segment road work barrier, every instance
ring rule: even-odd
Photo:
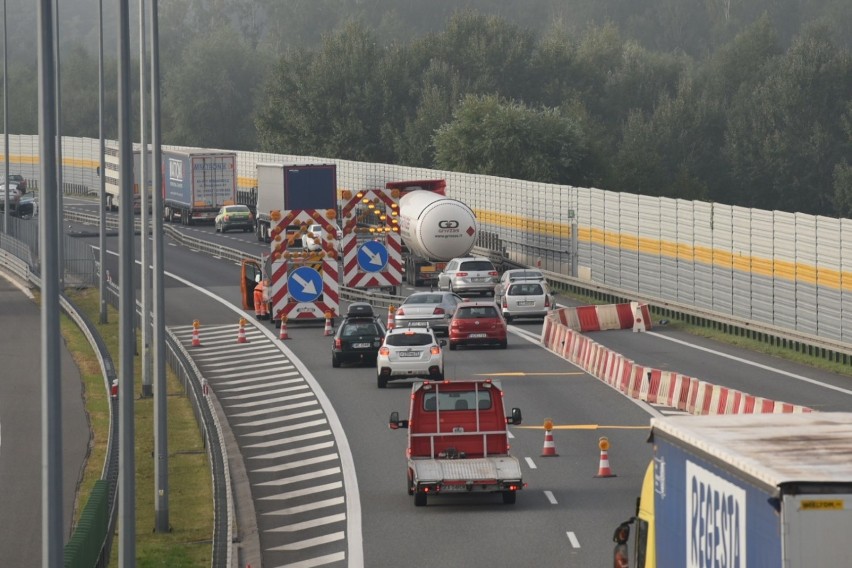
[[[696,415],[717,414],[788,413],[812,412],[808,407],[767,399],[717,385],[672,371],[666,371],[640,365],[590,339],[581,332],[602,329],[629,329],[635,326],[635,317],[640,317],[645,328],[650,330],[651,324],[646,305],[633,306],[629,303],[606,306],[586,306],[575,308],[562,308],[555,310],[545,318],[540,341],[546,348],[631,398],[674,408]]]

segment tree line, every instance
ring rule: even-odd
[[[215,18],[208,12],[188,10],[189,3],[174,2],[163,17],[163,143],[260,151],[412,165],[676,198],[710,200],[734,205],[852,217],[852,57],[832,24],[813,22],[794,32],[779,27],[777,18],[765,13],[710,50],[708,39],[689,49],[660,49],[638,40],[630,25],[611,22],[582,27],[558,18],[537,30],[499,16],[472,11],[455,12],[439,30],[407,38],[380,34],[390,23],[370,27],[356,19],[347,20],[319,40],[268,48],[276,20],[259,30],[248,16]],[[97,137],[97,56],[80,44],[62,52],[62,128],[65,135]],[[34,68],[31,81],[15,81],[10,90],[10,132],[36,132]],[[115,64],[107,66],[106,100],[115,101]],[[113,106],[107,109],[107,137],[116,132]],[[181,41],[178,27],[192,18],[195,24]],[[241,3],[262,13],[275,3]],[[723,15],[732,2],[709,2]],[[27,69],[10,67],[10,76],[25,76]]]

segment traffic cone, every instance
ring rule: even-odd
[[[280,323],[279,340],[285,340],[289,339],[289,338],[286,327],[286,324],[287,318],[283,316]]]
[[[201,345],[199,327],[200,329],[200,324],[199,320],[194,320],[193,325],[192,340],[192,344],[191,342],[192,347],[200,347]]]
[[[595,477],[601,478],[608,477],[615,477],[616,475],[612,473],[608,458],[608,453],[609,443],[607,437],[601,437],[599,440],[600,455],[599,470]]]
[[[395,325],[395,307],[391,304],[388,309],[387,329],[389,330],[394,329]]]
[[[548,428],[545,431],[545,438],[543,448],[541,455],[543,457],[553,457],[558,456],[555,445],[552,433],[552,429]]]
[[[332,330],[331,321],[332,317],[330,312],[325,313],[325,319],[324,336],[331,336],[332,334]]]
[[[247,343],[248,341],[246,337],[245,331],[245,327],[246,320],[243,318],[241,318],[239,324],[238,332],[237,343]]]

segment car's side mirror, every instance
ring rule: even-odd
[[[507,424],[518,425],[522,424],[522,414],[520,408],[514,407],[516,408],[512,408],[510,416],[506,417]]]
[[[399,420],[399,414],[396,410],[390,413],[389,424],[389,429],[408,429],[408,420]]]

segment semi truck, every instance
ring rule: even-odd
[[[690,416],[652,418],[649,442],[653,443],[653,458],[647,469],[635,515],[615,528],[614,566],[618,568],[797,568],[849,566],[849,553],[845,546],[852,533],[852,413],[817,412],[809,413]]]
[[[257,164],[256,231],[257,241],[271,242],[271,233],[274,223],[272,215],[275,210],[281,212],[299,209],[332,209],[336,207],[337,193],[336,166],[332,164],[310,164],[294,165],[272,164]]]
[[[104,188],[107,210],[116,211],[121,206],[120,163],[119,148],[114,145],[106,145],[104,156]],[[141,150],[133,150],[133,160],[132,205],[134,212],[139,213],[141,209],[140,183],[139,174],[141,170]],[[149,149],[146,159],[146,181],[150,191],[152,182],[151,169],[151,153]],[[149,190],[149,204],[152,195]]]
[[[178,221],[186,226],[199,221],[213,222],[220,208],[225,205],[232,205],[236,203],[237,176],[236,153],[230,152],[184,152],[165,150],[162,154],[163,180],[163,217],[167,222]]]
[[[408,420],[400,419],[398,411],[392,412],[389,419],[389,429],[408,429],[407,466],[406,485],[416,507],[425,506],[430,496],[448,495],[453,496],[481,493],[501,494],[503,504],[515,504],[517,493],[525,487],[518,458],[510,455],[508,425],[519,425],[522,421],[521,409],[513,407],[509,415],[505,415],[502,389],[499,382],[490,380],[418,381],[412,385]]]
[[[412,285],[435,284],[438,275],[449,260],[467,255],[475,244],[479,229],[475,214],[465,203],[445,196],[446,181],[442,179],[387,182],[386,188],[400,190],[400,211],[399,215],[400,233],[404,245],[403,258],[406,283]]]

